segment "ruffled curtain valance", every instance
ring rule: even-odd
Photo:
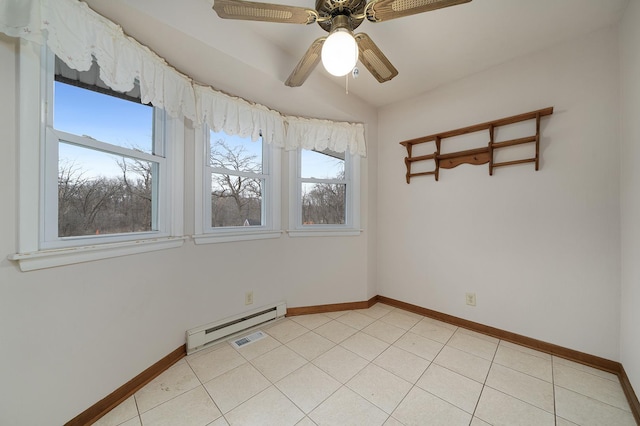
[[[287,131],[285,141],[285,149],[296,149],[300,147],[305,149],[322,151],[326,149],[339,153],[349,151],[351,155],[356,155],[366,156],[366,150],[364,136],[364,128],[361,124],[339,123],[323,120],[292,117],[287,117]]]
[[[317,150],[330,149],[337,152],[348,152],[365,156],[364,127],[360,122],[356,124],[286,116],[266,107],[224,94],[209,87],[196,84],[188,77],[167,64],[165,60],[132,38],[125,35],[121,27],[91,10],[86,3],[75,0],[3,0],[0,4],[0,32],[40,44],[45,44],[69,67],[79,71],[88,71],[94,60],[99,64],[101,80],[112,89],[121,92],[132,90],[136,79],[140,84],[141,101],[162,108],[172,117],[185,116],[198,125],[206,123],[214,130],[256,139],[261,135],[266,142],[290,149],[304,148]]]
[[[198,85],[194,85],[198,110],[203,121],[213,130],[217,132],[222,130],[229,134],[238,135],[244,137],[250,137],[254,142],[261,136],[268,143],[283,147],[285,134],[284,117],[279,113],[264,106],[252,104],[240,98],[234,98],[216,91],[209,87]]]

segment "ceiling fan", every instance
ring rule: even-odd
[[[380,83],[391,80],[398,74],[397,70],[366,33],[353,34],[354,30],[366,19],[371,22],[380,22],[469,2],[472,0],[316,0],[316,9],[312,9],[301,7],[240,0],[214,0],[213,8],[221,18],[299,24],[312,24],[317,22],[329,35],[318,38],[314,41],[284,84],[290,87],[296,87],[302,85],[321,59],[327,71],[336,76],[343,76],[352,71],[358,59]]]

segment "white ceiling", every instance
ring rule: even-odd
[[[349,81],[349,92],[373,106],[378,107],[413,97],[447,83],[507,61],[589,33],[618,22],[629,0],[473,0],[469,3],[381,23],[364,22],[355,32],[367,32],[398,70],[399,76],[381,85],[359,63],[360,77]],[[109,2],[98,0],[86,0],[94,9],[117,22],[123,7],[171,27],[238,60],[256,68],[284,82],[312,41],[326,33],[317,24],[301,25],[254,22],[220,19],[212,9],[212,0],[113,0]],[[331,77],[320,64],[308,79],[329,79],[337,85],[345,87],[345,77]],[[314,8],[315,0],[286,0],[273,2]]]

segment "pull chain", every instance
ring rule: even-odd
[[[351,74],[354,80],[359,76],[359,69],[356,67],[354,67],[352,71],[345,76],[346,78],[346,84],[345,82],[346,89],[346,93],[348,96],[348,89],[349,75]]]

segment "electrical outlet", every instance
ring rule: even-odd
[[[472,306],[476,306],[476,294],[474,293],[466,293],[466,304]]]
[[[253,304],[253,291],[247,291],[245,295],[245,305],[249,305]]]

